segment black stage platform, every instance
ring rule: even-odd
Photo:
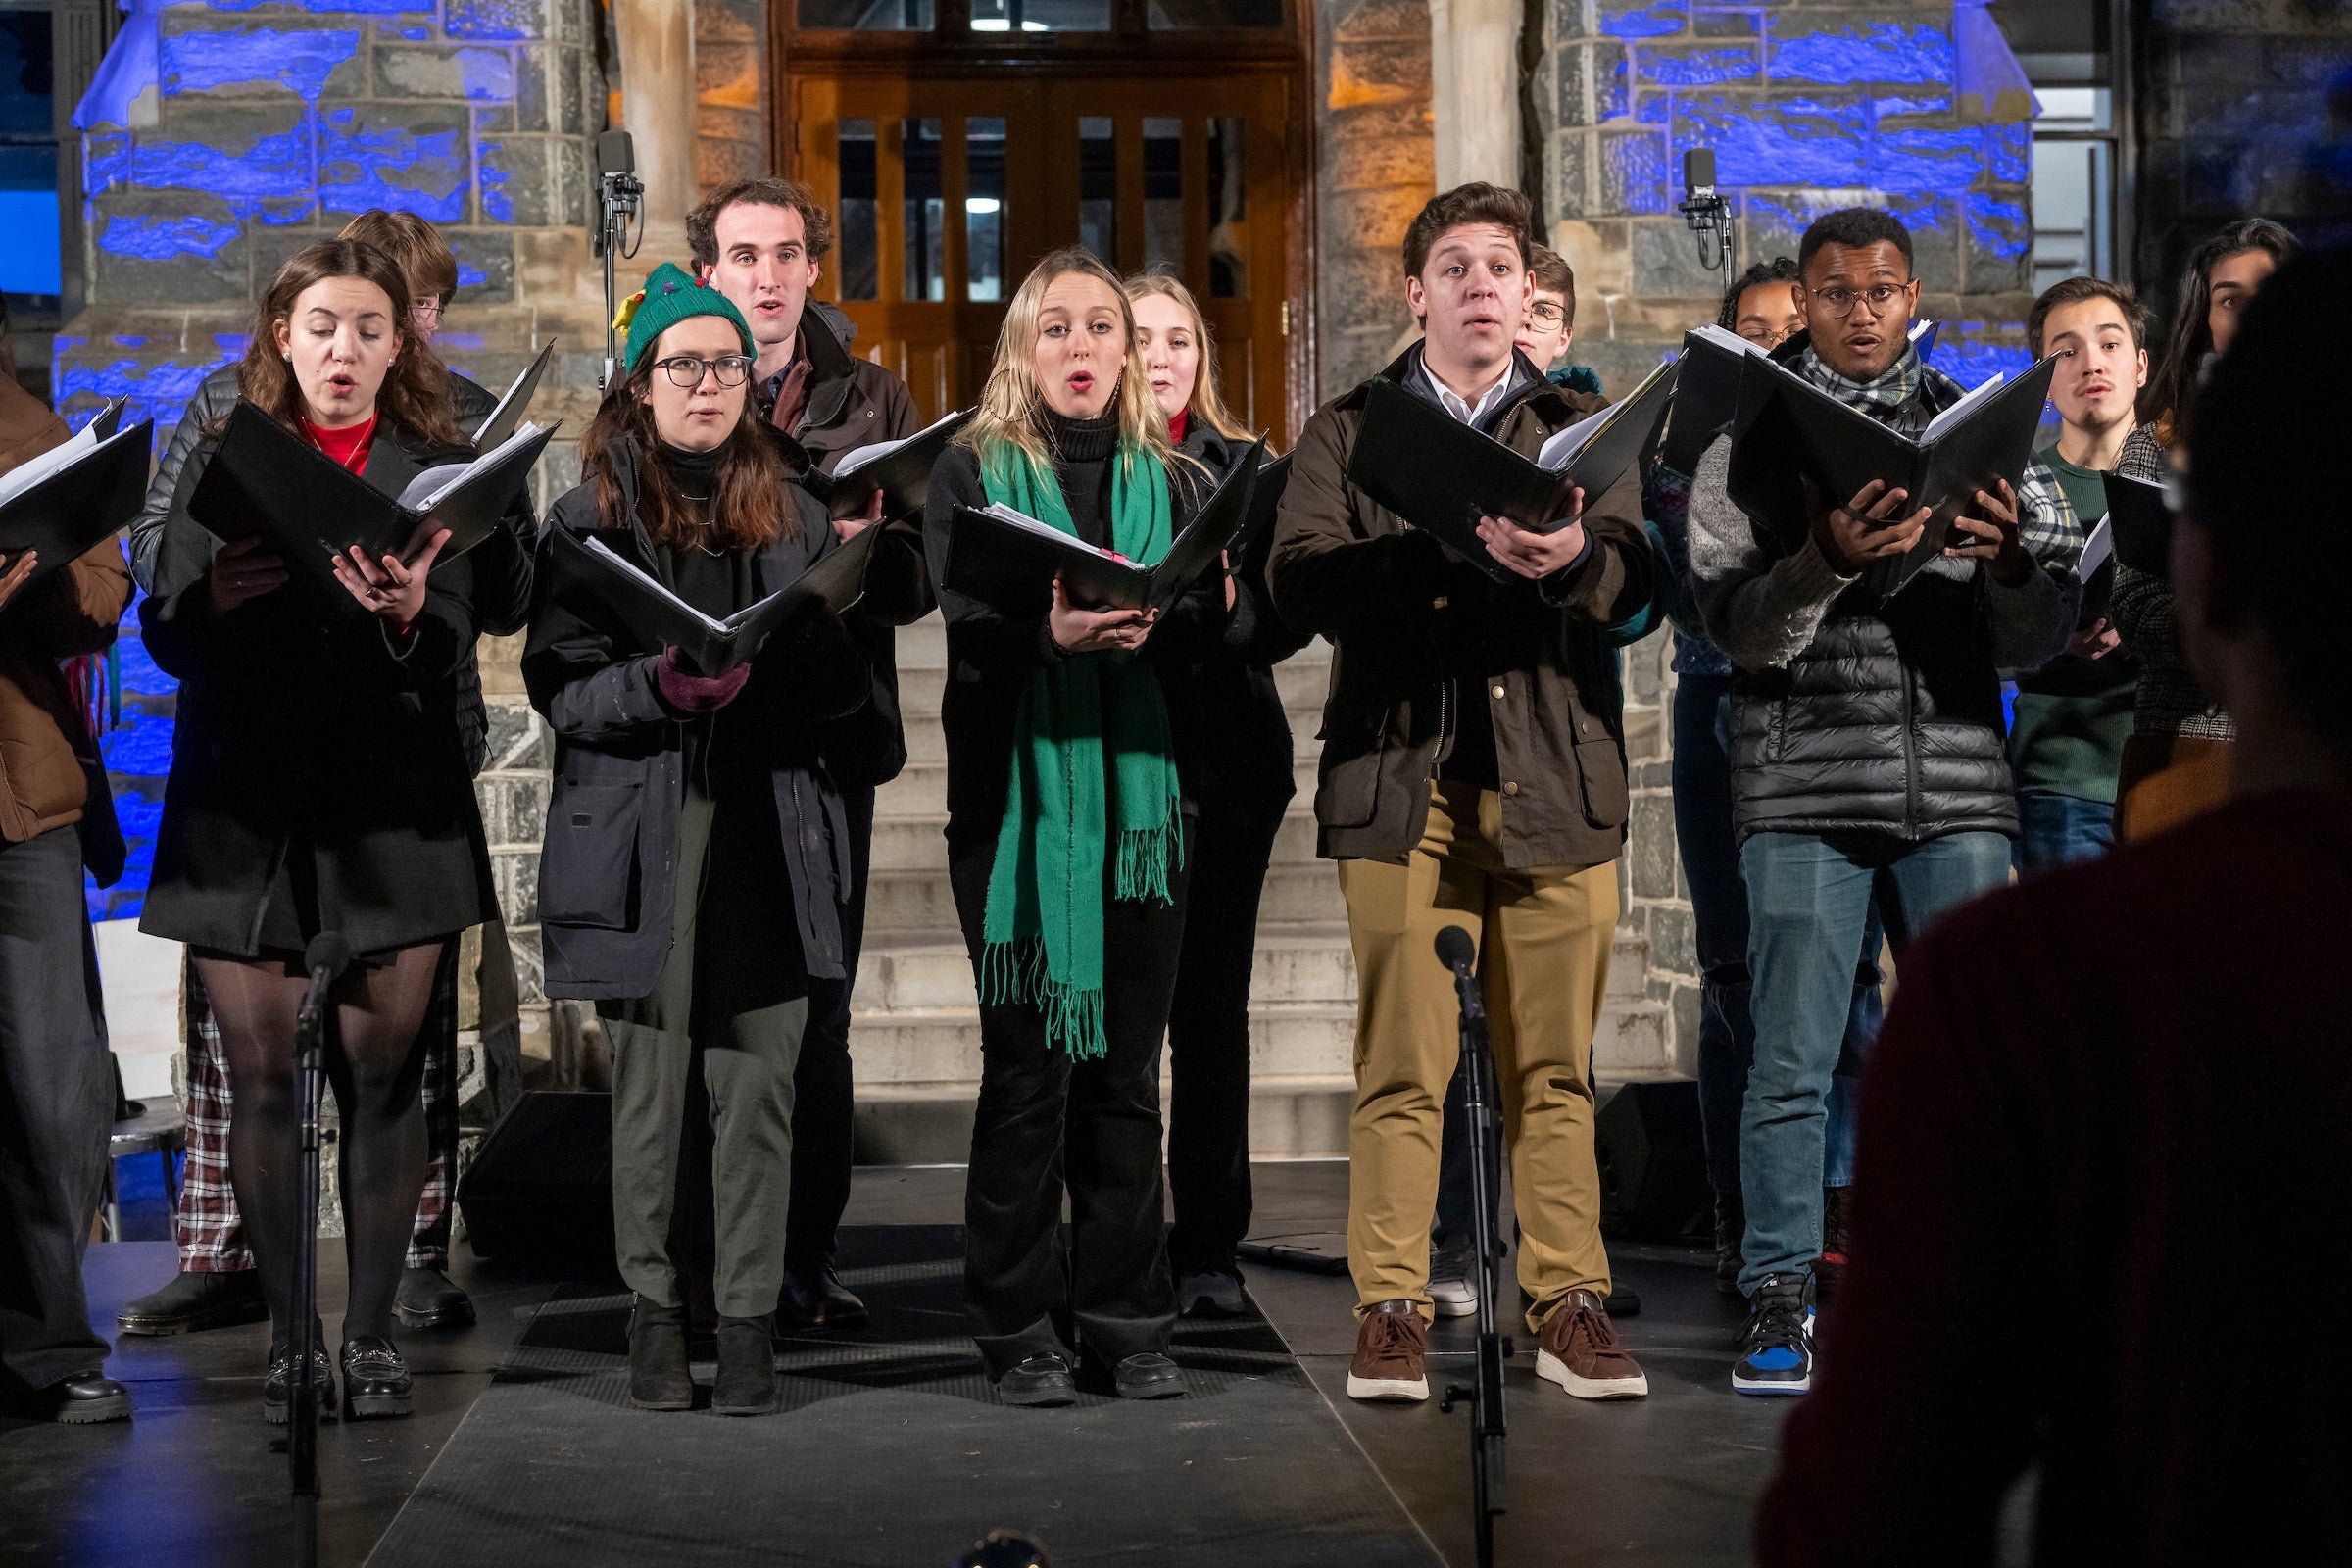
[[[1357,1406],[1342,1393],[1353,1335],[1347,1280],[1256,1268],[1250,1285],[1264,1319],[1185,1332],[1190,1399],[1138,1406],[1098,1398],[1066,1411],[1013,1411],[987,1402],[956,1315],[952,1223],[961,1215],[961,1169],[860,1169],[850,1217],[858,1287],[882,1312],[870,1336],[808,1336],[780,1348],[789,1410],[758,1421],[622,1410],[615,1368],[622,1310],[614,1282],[578,1282],[462,1257],[457,1268],[483,1313],[473,1329],[402,1339],[419,1383],[416,1418],[323,1430],[322,1560],[338,1564],[725,1562],[943,1565],[960,1544],[994,1524],[1032,1528],[1072,1562],[1297,1564],[1471,1562],[1463,1419],[1428,1406]],[[1533,1340],[1522,1332],[1511,1373],[1513,1511],[1498,1523],[1499,1561],[1545,1565],[1598,1558],[1669,1566],[1745,1562],[1748,1512],[1769,1471],[1782,1404],[1733,1396],[1727,1382],[1739,1317],[1695,1250],[1618,1248],[1612,1253],[1645,1308],[1620,1327],[1650,1375],[1650,1399],[1609,1406],[1575,1401],[1532,1376]],[[283,1561],[284,1472],[256,1408],[266,1331],[257,1326],[172,1340],[123,1340],[110,1369],[132,1384],[140,1418],[128,1427],[67,1428],[0,1421],[0,1564],[200,1568]],[[1260,1231],[1344,1228],[1347,1166],[1337,1162],[1258,1165]],[[118,1304],[170,1277],[169,1244],[135,1242],[91,1248],[92,1313],[106,1334]],[[1466,1325],[1440,1325],[1432,1382],[1467,1370]],[[342,1287],[338,1247],[327,1245],[321,1290],[332,1344]]]

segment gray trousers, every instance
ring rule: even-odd
[[[783,1277],[791,1178],[794,1075],[808,1009],[806,981],[793,974],[790,890],[741,872],[759,858],[738,854],[735,822],[721,824],[713,853],[714,802],[691,781],[681,808],[673,944],[653,993],[641,999],[600,1003],[597,1009],[612,1054],[614,1219],[618,1268],[633,1292],[658,1306],[684,1305],[680,1280],[682,1182],[696,1175],[686,1166],[708,1147],[715,1247],[713,1278],[717,1311],[727,1317],[757,1317],[775,1310]],[[687,1125],[697,1065],[708,1100],[709,1140]],[[743,827],[757,841],[760,823]]]
[[[115,1094],[92,934],[84,903],[81,848],[75,828],[67,825],[21,843],[0,842],[0,1393],[38,1391],[102,1367],[110,1346],[91,1331],[80,1273],[89,1228],[103,1193]]]

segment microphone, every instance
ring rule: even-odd
[[[1435,952],[1440,960],[1458,975],[1474,969],[1476,959],[1476,950],[1469,933],[1460,926],[1450,924],[1441,928],[1435,940]]]
[[[633,143],[630,133],[624,129],[614,128],[600,133],[595,142],[599,176],[634,174]]]
[[[323,1004],[327,990],[349,965],[353,956],[347,942],[338,933],[327,931],[315,936],[305,949],[304,965],[309,975],[309,984],[299,1008],[297,1018],[298,1036],[309,1030],[308,1038],[316,1039],[323,1020]]]
[[[1702,267],[1724,272],[1727,285],[1737,271],[1737,231],[1728,199],[1717,189],[1716,157],[1711,147],[1693,147],[1684,154],[1685,198],[1677,205],[1690,230],[1697,236]]]
[[[1715,196],[1716,172],[1715,156],[1711,148],[1700,147],[1688,150],[1684,158],[1684,178],[1687,202]]]

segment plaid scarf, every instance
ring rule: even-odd
[[[1808,344],[1790,367],[1800,377],[1846,404],[1887,423],[1896,423],[1896,412],[1914,399],[1930,418],[1958,401],[1966,392],[1951,376],[1924,363],[1909,344],[1889,368],[1868,381],[1856,381],[1830,368]],[[2084,532],[2049,466],[2037,455],[2029,459],[2017,488],[2021,539],[2031,557],[2070,585],[2085,542]],[[1938,557],[1922,569],[1961,582],[1974,576],[1975,562]]]

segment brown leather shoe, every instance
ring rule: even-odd
[[[1424,1401],[1429,1396],[1426,1368],[1427,1328],[1412,1300],[1395,1299],[1373,1304],[1361,1314],[1355,1351],[1349,1367],[1347,1394],[1354,1399]]]
[[[1541,1326],[1537,1374],[1560,1385],[1572,1396],[1592,1399],[1614,1399],[1646,1396],[1646,1378],[1636,1360],[1622,1348],[1600,1298],[1588,1289],[1572,1290]]]

